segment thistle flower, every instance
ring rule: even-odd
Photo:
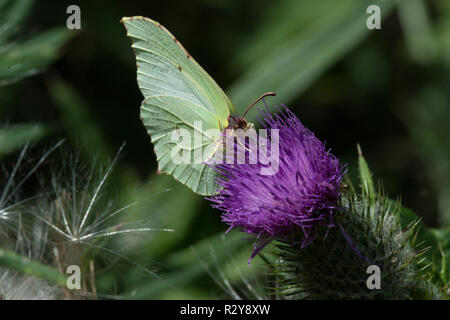
[[[282,298],[293,299],[439,299],[440,295],[436,287],[427,281],[417,267],[420,255],[413,248],[411,242],[415,238],[413,228],[406,232],[402,230],[400,219],[401,205],[393,206],[390,200],[381,191],[376,195],[368,167],[360,156],[360,174],[362,193],[358,195],[350,181],[346,179],[347,188],[341,190],[345,173],[339,161],[286,107],[273,117],[266,111],[261,111],[263,118],[262,123],[265,129],[271,129],[268,145],[276,144],[278,133],[278,171],[271,175],[260,174],[265,165],[254,161],[256,156],[255,138],[250,135],[249,140],[242,141],[235,132],[224,135],[227,157],[225,162],[215,162],[211,165],[223,175],[217,180],[220,187],[218,194],[210,198],[214,207],[223,211],[222,220],[230,225],[230,229],[239,228],[249,234],[256,236],[253,253],[250,259],[273,240],[276,240],[271,255],[262,259],[270,268],[269,288],[273,288],[272,293]],[[376,261],[378,267],[382,268],[381,276],[382,288],[375,290],[368,289],[367,267],[374,263],[370,261]],[[244,150],[247,151],[243,162],[228,161],[232,150],[234,157]],[[326,231],[326,239],[316,239],[321,231]],[[339,227],[330,230],[336,223]],[[270,148],[272,157],[274,148]]]
[[[323,226],[327,228],[333,227],[333,217],[340,194],[341,180],[344,174],[343,168],[338,159],[327,150],[322,142],[316,138],[312,132],[305,128],[296,116],[284,106],[277,115],[271,116],[268,111],[259,110],[264,119],[260,121],[265,129],[270,131],[268,145],[275,142],[272,138],[274,130],[279,134],[278,171],[272,175],[262,175],[260,170],[268,165],[247,161],[243,164],[225,163],[217,163],[212,166],[223,175],[217,179],[219,187],[218,194],[207,199],[214,203],[213,207],[223,211],[222,220],[230,225],[230,229],[241,228],[245,232],[257,237],[252,257],[256,255],[262,248],[275,239],[297,243],[300,235],[301,247],[305,246],[312,242],[317,235],[318,227]],[[254,157],[255,151],[235,142],[234,147],[235,153],[245,147],[249,152],[245,160]]]

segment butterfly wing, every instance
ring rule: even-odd
[[[219,135],[209,133],[208,129],[216,129],[217,133],[227,127],[230,111],[235,111],[227,96],[215,82],[190,55],[173,35],[159,23],[144,17],[130,17],[121,19],[127,30],[127,34],[132,40],[137,62],[137,80],[140,89],[145,98],[141,107],[141,118],[149,134],[154,145],[160,172],[170,174],[197,193],[204,195],[209,195],[216,192],[215,173],[213,169],[201,163],[211,158],[215,150],[214,146],[219,144]],[[184,141],[181,149],[178,141],[173,136],[174,132],[182,131],[190,133],[189,141]],[[179,150],[178,158],[182,157],[182,152],[190,151],[190,159],[187,163],[174,160],[174,150]]]

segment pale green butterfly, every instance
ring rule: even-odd
[[[159,173],[168,173],[200,195],[210,195],[216,193],[217,186],[215,180],[217,173],[214,169],[203,163],[213,157],[220,145],[220,133],[228,128],[247,128],[247,122],[241,117],[232,116],[236,111],[230,100],[223,91],[202,67],[198,64],[181,44],[167,29],[157,22],[147,18],[138,16],[121,19],[127,30],[127,34],[132,40],[132,47],[135,51],[137,66],[137,81],[144,98],[141,108],[141,119],[151,138],[157,158]],[[186,163],[180,163],[174,160],[174,150],[181,153],[180,145],[172,134],[181,131],[191,133],[186,148],[191,153],[191,160]],[[247,111],[258,101],[268,95],[275,95],[270,92],[263,95],[250,106]],[[196,159],[194,154],[201,154]],[[202,138],[196,140],[195,136]],[[219,133],[211,134],[210,131]]]

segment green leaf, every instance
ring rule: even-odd
[[[33,276],[55,283],[63,286],[66,284],[66,280],[65,276],[58,271],[52,268],[35,261],[29,260],[18,255],[10,251],[4,249],[0,247],[0,265],[2,265],[16,270],[25,274]]]
[[[40,139],[47,135],[50,131],[48,127],[41,124],[14,124],[4,128],[0,128],[0,157],[17,150],[22,147],[27,143],[35,141]]]
[[[277,92],[277,97],[269,99],[271,104],[282,103],[289,103],[303,92],[313,83],[329,68],[371,33],[366,26],[367,15],[366,10],[369,5],[376,4],[380,6],[383,13],[382,17],[387,18],[394,3],[390,1],[362,0],[344,0],[342,1],[327,1],[329,5],[325,13],[322,6],[310,11],[306,6],[310,5],[309,1],[296,1],[290,5],[284,2],[279,4],[286,7],[285,11],[307,11],[304,15],[292,12],[288,15],[289,23],[278,18],[262,29],[265,33],[259,37],[259,41],[248,41],[250,47],[254,46],[259,49],[254,53],[253,49],[244,50],[244,61],[251,64],[240,78],[229,89],[229,95],[233,103],[239,111],[243,111],[248,104],[264,92],[273,91]],[[284,35],[276,35],[272,28],[280,31]],[[283,24],[283,29],[279,30],[276,24]],[[272,41],[265,40],[266,34]],[[260,42],[267,42],[267,44],[257,44]],[[303,24],[299,19],[306,20]]]
[[[92,154],[98,155],[101,160],[105,160],[113,155],[109,143],[102,132],[98,122],[93,119],[88,103],[75,89],[62,79],[56,79],[48,83],[49,93],[56,106],[60,111],[63,124],[71,139],[77,143],[81,141],[83,145],[82,151],[86,158],[90,158]]]
[[[2,53],[0,57],[0,85],[6,85],[17,81],[25,77],[33,75],[39,72],[57,59],[60,54],[60,47],[66,43],[75,33],[69,31],[64,27],[59,27],[45,31],[22,43],[18,43],[7,46]]]
[[[201,207],[202,199],[201,197],[192,193],[192,191],[185,186],[175,181],[173,178],[166,175],[153,175],[146,184],[137,184],[139,177],[134,175],[122,177],[123,185],[128,186],[123,196],[123,203],[139,203],[138,209],[136,209],[136,219],[146,220],[151,216],[153,224],[173,229],[177,232],[157,232],[147,239],[138,238],[133,246],[136,250],[140,250],[144,248],[149,251],[147,258],[152,259],[157,259],[182,246],[186,245],[185,241],[190,232],[197,215],[202,213]]]
[[[438,56],[437,52],[438,48],[434,33],[432,31],[425,2],[422,0],[410,0],[408,1],[399,1],[398,6],[399,18],[402,29],[405,35],[405,39],[409,53],[415,61],[426,64],[431,62],[437,58]]]
[[[0,46],[7,41],[9,37],[13,35],[18,29],[21,24],[26,17],[30,10],[35,0],[2,0],[0,3]]]
[[[363,155],[359,144],[357,144],[358,154],[358,160],[360,179],[362,187],[363,193],[364,194],[368,196],[371,204],[375,204],[375,195],[376,197],[374,185],[372,178],[372,175]]]
[[[230,254],[241,248],[248,243],[242,240],[242,234],[239,232],[231,232],[224,237],[223,233],[218,234],[204,240],[188,248],[173,253],[163,261],[165,266],[170,266],[171,272],[164,274],[160,274],[161,278],[137,287],[133,290],[138,293],[134,296],[130,296],[130,298],[137,299],[157,299],[163,292],[183,289],[183,287],[190,284],[201,276],[205,274],[210,267],[214,264],[222,265],[230,258]]]

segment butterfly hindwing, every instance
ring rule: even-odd
[[[149,134],[154,145],[158,163],[158,170],[171,175],[197,193],[205,195],[215,193],[216,185],[212,175],[215,175],[212,168],[201,163],[211,158],[212,154],[206,154],[207,146],[218,142],[219,136],[212,136],[207,134],[205,126],[213,127],[215,119],[210,113],[200,114],[200,107],[187,100],[183,100],[172,96],[156,96],[145,99],[141,107],[141,118]],[[181,161],[175,162],[174,156],[182,158],[183,148],[189,152],[188,161]],[[176,137],[177,132],[184,132],[190,133],[189,138],[181,137]],[[201,128],[195,122],[201,120]],[[196,151],[200,151],[200,157],[196,156]],[[195,138],[201,135],[201,141]],[[197,119],[194,121],[185,119]]]

